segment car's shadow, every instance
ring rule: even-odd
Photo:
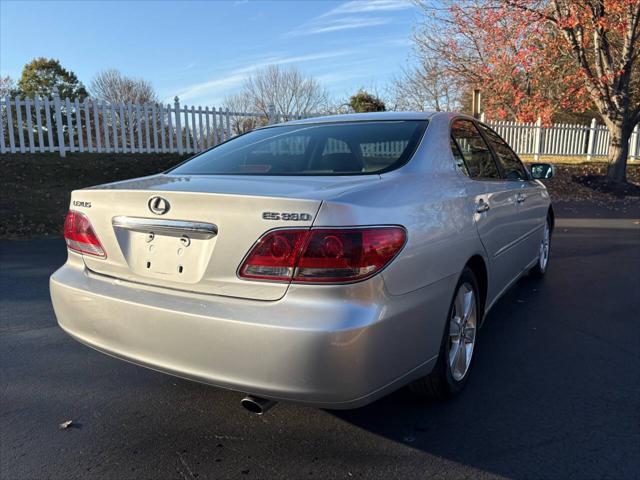
[[[624,373],[614,370],[619,359],[608,356],[610,346],[605,338],[595,338],[588,322],[580,322],[598,313],[580,306],[579,289],[557,289],[561,274],[541,281],[528,277],[523,278],[503,297],[489,314],[480,335],[473,371],[465,390],[460,396],[447,402],[437,402],[418,398],[405,388],[363,408],[349,411],[331,411],[333,415],[361,428],[439,457],[483,471],[509,476],[542,478],[564,476],[576,471],[598,473],[587,466],[592,452],[611,451],[611,439],[619,427],[621,418],[603,409],[607,396],[632,398],[632,388],[612,394],[610,389],[625,383]],[[628,471],[630,462],[622,470]]]

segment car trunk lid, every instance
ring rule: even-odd
[[[250,281],[237,277],[237,270],[246,254],[266,231],[282,227],[311,227],[323,199],[373,180],[371,176],[358,180],[351,177],[303,179],[254,177],[250,178],[212,178],[161,175],[74,191],[70,207],[87,215],[107,254],[106,259],[83,255],[87,268],[93,272],[133,282],[191,292],[264,300],[277,300],[285,294],[288,283]]]

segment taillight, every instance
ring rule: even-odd
[[[265,279],[277,281],[290,281],[293,275],[298,256],[305,241],[309,230],[276,230],[268,233],[260,239],[248,255],[239,272],[241,277],[255,279]]]
[[[66,217],[64,227],[64,238],[69,249],[86,254],[97,256],[102,258],[106,258],[106,254],[89,220],[84,214],[76,211],[70,210]]]
[[[370,228],[338,228],[332,229],[322,228],[307,230],[291,229],[271,231],[261,238],[245,259],[239,271],[239,275],[244,278],[278,281],[289,281],[311,283],[338,283],[351,282],[370,277],[380,271],[394,258],[404,245],[406,238],[406,231],[400,227],[374,227]]]

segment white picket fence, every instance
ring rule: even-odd
[[[257,113],[233,112],[226,109],[181,105],[177,96],[173,104],[111,104],[86,98],[85,101],[61,99],[55,92],[52,99],[9,97],[0,100],[0,153],[33,153],[57,152],[64,158],[67,152],[110,153],[169,153],[188,154],[198,152],[224,141],[241,132],[259,125],[280,120],[279,116],[272,112],[268,117]]]
[[[230,111],[222,108],[181,105],[177,96],[172,104],[111,104],[91,99],[61,99],[55,92],[52,99],[9,97],[0,100],[0,153],[34,153],[57,152],[64,158],[67,152],[110,153],[168,153],[189,154],[201,151],[243,132],[264,124],[287,120],[270,109],[268,114]],[[594,118],[590,125],[562,124],[543,126],[540,121],[533,123],[521,123],[501,121],[487,121],[520,155],[532,155],[535,160],[543,156],[584,156],[587,160],[608,155],[609,133],[605,126],[597,125]],[[640,157],[640,134],[636,125],[630,140],[629,158],[633,161]],[[386,144],[371,145],[379,155],[398,147]],[[337,144],[332,147],[337,152],[341,147]]]
[[[542,126],[540,119],[534,123],[520,123],[505,121],[491,121],[485,122],[497,131],[512,147],[520,155],[533,155],[534,159],[538,160],[540,156],[585,156],[587,160],[597,157],[604,157],[608,155],[609,139],[609,130],[603,125],[598,125],[593,118],[590,125],[562,124],[554,124],[550,126]],[[629,160],[634,161],[640,157],[640,137],[638,124],[636,125],[629,141]]]

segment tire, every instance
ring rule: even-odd
[[[551,220],[549,216],[546,217],[545,229],[539,249],[539,253],[538,260],[535,266],[531,268],[530,273],[533,277],[542,278],[548,269],[551,249]]]
[[[409,385],[410,390],[419,395],[440,400],[450,399],[462,391],[469,377],[473,364],[475,347],[477,336],[477,330],[482,318],[478,284],[475,275],[469,268],[465,267],[456,286],[449,310],[444,330],[439,355],[435,367],[430,374],[415,381]],[[460,316],[458,310],[465,312],[465,302],[469,305],[468,315],[462,315],[466,320]],[[456,319],[464,321],[461,329],[459,323]],[[473,293],[472,298],[468,299],[469,292]],[[464,360],[455,354],[460,355],[464,354]],[[466,362],[467,354],[471,358]],[[456,363],[453,359],[457,359],[461,363]],[[460,368],[464,364],[466,368]],[[455,357],[450,361],[451,356]],[[464,352],[460,349],[464,347]]]

